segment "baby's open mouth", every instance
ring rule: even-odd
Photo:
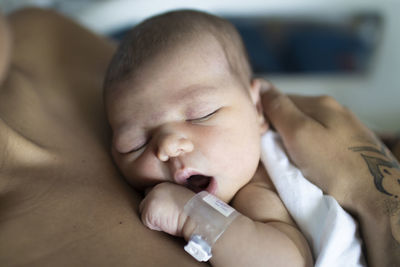
[[[212,177],[208,176],[200,175],[192,175],[186,180],[187,184],[186,185],[188,188],[196,193],[207,189],[210,184]]]

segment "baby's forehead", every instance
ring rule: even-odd
[[[214,37],[209,35],[207,38],[195,38],[182,43],[148,60],[133,72],[130,78],[118,83],[111,91],[108,98],[112,98],[112,117],[124,117],[125,112],[142,112],[150,109],[154,110],[168,104],[169,108],[179,107],[183,103],[193,100],[199,101],[207,98],[207,101],[211,101],[216,90],[223,88],[237,78],[231,71],[224,51],[221,45]],[[229,94],[229,91],[225,91],[224,94]]]
[[[181,85],[171,86],[138,86],[133,82],[125,87],[120,89],[118,93],[114,94],[112,105],[120,112],[128,107],[131,107],[137,110],[155,109],[156,110],[161,109],[163,105],[167,105],[170,108],[175,108],[187,103],[207,101],[211,101],[219,95],[223,94],[225,95],[229,94],[229,90],[225,91],[220,90],[223,89],[217,84],[213,84],[211,80],[210,83],[195,83],[182,86]]]
[[[140,84],[133,82],[128,85],[124,86],[118,90],[114,91],[113,96],[109,98],[111,103],[112,109],[118,113],[128,109],[143,110],[153,109],[157,110],[166,105],[170,108],[175,108],[180,106],[183,104],[189,105],[193,103],[201,103],[213,101],[214,99],[224,97],[229,97],[229,95],[234,94],[237,86],[244,91],[238,80],[232,77],[226,78],[221,77],[221,79],[206,79],[206,82],[199,82],[176,84],[172,84],[167,83],[163,84]],[[235,97],[239,97],[236,93]]]

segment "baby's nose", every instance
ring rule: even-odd
[[[189,152],[193,151],[194,146],[192,142],[188,139],[184,137],[173,134],[169,134],[161,138],[160,138],[158,146],[157,157],[162,161],[167,161],[171,158],[173,157],[177,157]]]

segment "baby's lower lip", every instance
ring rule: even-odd
[[[210,182],[206,189],[204,190],[211,194],[215,195],[215,194],[217,190],[217,183],[214,177],[211,177]]]

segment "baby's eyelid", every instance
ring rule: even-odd
[[[131,151],[136,152],[140,150],[146,146],[148,142],[149,141],[145,141],[143,144],[138,146]]]
[[[125,153],[122,154],[128,154],[140,151],[142,149],[149,143],[149,139],[148,139],[146,140],[141,144],[137,146],[136,146],[132,149],[129,151]]]
[[[194,122],[198,121],[202,121],[209,118],[210,117],[219,111],[219,108],[210,113],[204,116],[199,118],[192,119],[186,120],[190,122],[194,121]]]

